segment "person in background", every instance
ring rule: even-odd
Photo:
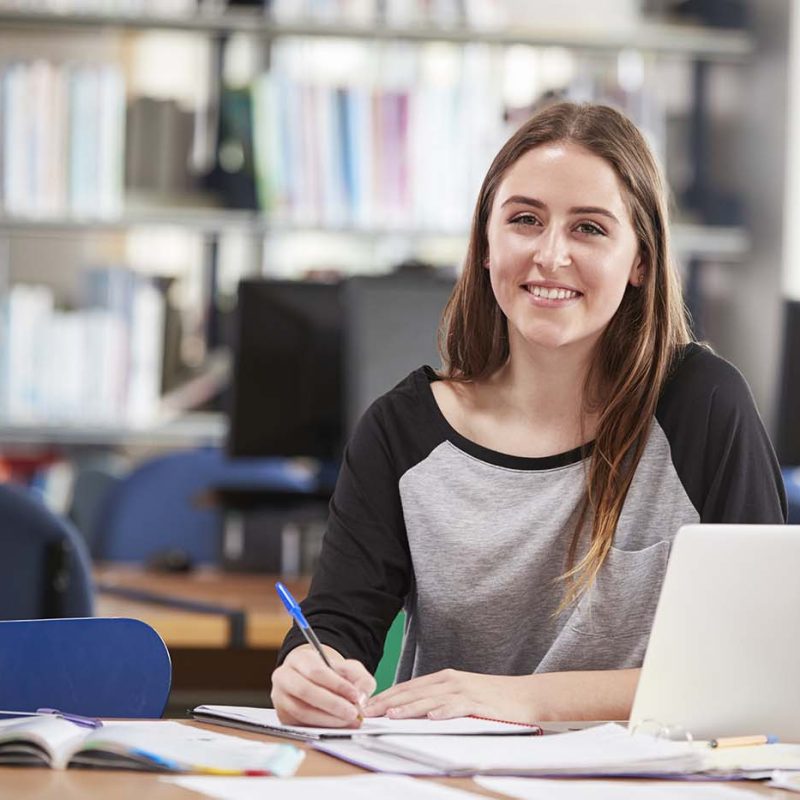
[[[283,723],[356,727],[363,716],[446,718],[471,714],[522,722],[558,719],[625,719],[630,709],[672,540],[681,525],[693,523],[780,523],[786,519],[786,500],[776,458],[744,379],[734,367],[691,338],[670,248],[666,191],[662,174],[640,131],[622,114],[606,106],[560,102],[539,111],[507,141],[489,168],[477,200],[465,266],[443,316],[442,370],[420,367],[372,405],[358,425],[344,455],[319,564],[303,609],[335,669],[329,669],[296,629],[287,634],[272,681],[272,700]],[[406,610],[405,638],[394,687],[370,698],[386,631],[401,608]]]

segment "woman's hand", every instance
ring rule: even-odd
[[[271,699],[282,724],[340,728],[345,727],[357,728],[361,725],[363,707],[375,688],[375,680],[360,662],[343,658],[338,652],[327,646],[323,645],[326,654],[334,669],[330,669],[322,660],[314,648],[309,645],[302,645],[291,651],[281,666],[273,672]]]
[[[473,715],[518,722],[529,723],[536,721],[536,713],[529,701],[532,676],[505,676],[487,675],[447,669],[398,684],[370,699],[365,708],[365,715],[369,717],[386,715],[396,719],[419,717],[442,719]]]

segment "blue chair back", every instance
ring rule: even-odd
[[[43,503],[22,488],[9,484],[0,484],[0,615],[0,619],[33,619],[49,617],[90,616],[93,612],[93,602],[90,560],[84,541],[72,525],[50,512]]]
[[[209,489],[222,486],[257,486],[295,491],[308,491],[316,485],[316,477],[293,469],[282,459],[229,459],[218,449],[206,449],[171,453],[145,462],[120,481],[110,492],[98,514],[93,554],[99,560],[143,562],[159,553],[177,550],[184,552],[193,563],[214,563],[220,559],[222,516],[219,509],[202,506],[197,500]]]
[[[800,467],[784,467],[782,470],[787,497],[788,511],[788,524],[800,524]]]
[[[164,711],[171,686],[171,663],[168,651],[162,639],[150,626],[138,620],[121,618],[67,619],[7,621],[0,622],[0,708],[21,711],[32,711],[44,707],[87,716],[131,718],[159,718]]]

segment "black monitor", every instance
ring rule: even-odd
[[[328,460],[339,458],[343,441],[342,318],[340,284],[256,279],[247,279],[240,282],[238,294],[234,374],[228,443],[228,450],[231,456],[305,456]]]
[[[345,430],[349,433],[373,400],[393,387],[410,372],[423,364],[438,366],[440,362],[437,344],[437,333],[442,314],[453,287],[453,279],[431,270],[416,270],[408,274],[403,272],[382,276],[358,276],[346,281],[343,292],[343,304],[346,314],[344,329],[345,409]]]
[[[228,449],[232,456],[307,456],[328,460],[339,460],[345,442],[358,419],[371,402],[421,364],[438,365],[437,332],[441,315],[453,285],[453,280],[429,269],[376,277],[354,277],[338,284],[251,279],[240,283],[233,392]]]

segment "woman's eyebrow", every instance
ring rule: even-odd
[[[590,206],[581,206],[579,207],[574,207],[570,209],[570,214],[595,214],[604,216],[619,224],[618,218],[610,211],[602,207]]]
[[[519,204],[531,206],[537,208],[543,209],[547,208],[546,204],[538,199],[521,195],[511,195],[501,205],[502,208],[510,204]]]
[[[596,214],[607,217],[619,225],[619,219],[610,210],[597,206],[580,206],[569,208],[569,214]],[[513,195],[506,198],[501,205],[502,208],[510,204],[517,204],[530,206],[539,209],[546,209],[547,205],[539,199],[522,195]]]

